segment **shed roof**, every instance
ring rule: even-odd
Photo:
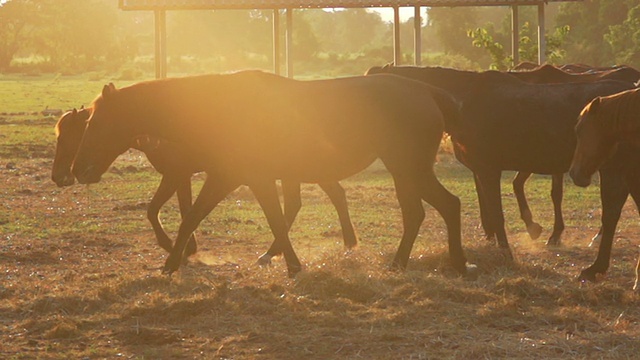
[[[150,10],[207,9],[273,9],[296,8],[358,8],[381,7],[412,7],[416,6],[435,7],[474,6],[534,5],[552,2],[571,1],[584,1],[582,0],[120,0],[120,8],[124,10]]]

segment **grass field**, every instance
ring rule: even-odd
[[[294,279],[288,279],[282,258],[268,268],[257,267],[254,262],[273,240],[264,217],[249,190],[242,188],[230,195],[202,224],[197,233],[201,250],[188,264],[170,278],[159,274],[167,255],[156,244],[144,210],[160,179],[141,153],[132,150],[119,158],[100,184],[59,189],[49,180],[55,142],[53,127],[56,119],[38,114],[46,107],[64,109],[89,103],[108,79],[50,77],[0,79],[0,356],[4,359],[424,359],[634,359],[640,352],[640,299],[631,289],[637,251],[638,214],[631,202],[626,205],[618,230],[609,274],[596,284],[576,282],[577,273],[594,260],[596,249],[586,247],[599,226],[600,208],[598,186],[580,189],[565,181],[564,215],[567,226],[561,247],[549,248],[544,245],[553,221],[549,177],[535,175],[526,186],[535,219],[546,229],[539,240],[530,240],[519,217],[510,182],[513,173],[504,174],[503,195],[508,236],[517,259],[513,264],[504,260],[497,249],[483,238],[471,173],[443,151],[435,168],[440,180],[462,200],[463,242],[468,258],[480,267],[478,281],[464,281],[450,268],[446,247],[446,227],[435,210],[425,205],[427,215],[405,273],[388,271],[403,228],[390,177],[378,162],[361,174],[344,181],[353,220],[361,238],[360,247],[347,253],[343,250],[338,219],[328,199],[316,185],[303,185],[303,207],[291,231],[292,242],[306,269]],[[172,199],[162,214],[167,230],[175,234],[179,218],[176,200]],[[194,190],[199,189],[203,176],[194,176]]]

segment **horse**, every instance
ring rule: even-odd
[[[508,74],[493,71],[475,72],[441,68],[398,66],[386,66],[370,68],[366,74],[390,73],[422,81],[442,88],[461,100],[463,104],[460,122],[449,126],[456,158],[473,171],[479,200],[482,226],[488,234],[494,233],[499,247],[505,250],[508,257],[512,257],[505,231],[500,192],[500,178],[502,170],[513,170],[527,173],[558,174],[565,172],[569,167],[576,141],[573,129],[578,115],[585,104],[598,95],[611,94],[631,88],[630,84],[613,80],[579,83],[532,84],[524,82]]]
[[[302,268],[288,237],[288,227],[281,210],[275,185],[276,180],[312,183],[335,182],[362,171],[379,157],[393,177],[405,229],[391,267],[406,269],[412,247],[425,215],[422,200],[432,205],[442,216],[447,226],[449,254],[453,268],[461,274],[477,274],[477,268],[466,261],[461,244],[460,203],[436,178],[433,167],[444,128],[442,102],[457,103],[446,93],[420,82],[389,75],[303,81],[289,79],[260,71],[243,71],[231,74],[214,74],[143,82],[119,89],[107,85],[93,103],[94,110],[84,134],[71,171],[81,184],[95,183],[118,156],[127,149],[131,141],[142,133],[174,142],[188,150],[202,165],[207,177],[198,197],[181,223],[174,246],[162,270],[167,275],[178,270],[186,241],[202,219],[230,192],[241,185],[247,185],[253,192],[267,218],[277,248],[283,252],[289,275],[294,277]]]
[[[192,174],[200,172],[201,168],[195,159],[174,143],[146,135],[135,138],[130,147],[144,152],[153,167],[163,175],[160,184],[148,206],[147,217],[151,224],[159,246],[168,252],[172,249],[173,243],[164,230],[159,218],[160,209],[175,192],[177,196],[181,215],[183,218],[192,205],[191,178]],[[55,156],[52,171],[52,180],[60,187],[73,185],[75,181],[71,171],[71,167],[79,146],[92,110],[91,108],[82,108],[78,111],[74,109],[63,114],[56,124],[55,128],[57,140]],[[344,190],[338,182],[318,184],[329,197],[337,211],[341,223],[345,248],[354,248],[357,244],[357,237],[349,215],[346,197]],[[290,226],[295,219],[301,207],[300,184],[284,182],[282,186],[284,202],[284,212],[287,222]],[[260,264],[268,264],[273,257],[279,254],[276,249],[271,248],[260,257]],[[196,242],[193,233],[187,243],[185,258],[196,252]]]
[[[511,71],[507,73],[525,82],[539,84],[580,82],[590,82],[607,79],[624,81],[633,86],[640,78],[640,73],[634,69],[626,67],[609,68],[602,72],[572,74],[552,65],[544,64],[531,71]],[[538,223],[534,221],[524,193],[524,184],[532,173],[518,172],[513,181],[513,187],[522,219],[531,238],[535,239],[540,235],[542,228]],[[563,192],[563,183],[564,173],[552,174],[552,189],[551,194],[554,210],[554,224],[552,233],[548,240],[546,245],[559,245],[564,226],[561,207]],[[592,239],[589,246],[600,240],[605,232],[611,237],[615,228],[615,222],[611,231],[604,231],[612,226],[604,225]],[[607,171],[616,167],[608,167],[601,170],[609,172],[601,177],[614,177],[619,175],[614,171]],[[608,212],[609,208],[602,210]],[[612,181],[605,181],[606,184]]]
[[[612,162],[611,157],[615,158],[621,152],[634,154],[640,152],[640,123],[638,114],[640,101],[640,89],[633,89],[609,96],[598,97],[591,101],[582,111],[575,129],[577,139],[577,143],[569,173],[574,183],[584,188],[590,184],[592,175],[600,168],[600,172]],[[609,268],[613,237],[602,237],[596,259],[592,265],[581,272],[579,279],[592,281],[596,279],[597,274],[604,274]],[[625,165],[625,192],[618,197],[619,204],[624,204],[629,192],[637,206],[640,209],[640,170],[637,159],[633,157],[632,161],[616,162]],[[633,290],[640,291],[640,258],[636,267],[636,279]],[[616,222],[620,215],[618,209]]]

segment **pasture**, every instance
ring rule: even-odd
[[[507,228],[516,263],[505,262],[496,246],[484,240],[472,176],[443,146],[435,172],[446,187],[462,200],[463,246],[470,261],[477,264],[481,272],[478,281],[462,280],[448,263],[445,225],[434,209],[425,204],[426,216],[405,273],[387,270],[398,245],[402,227],[400,212],[389,175],[379,163],[345,182],[351,215],[360,237],[360,247],[345,254],[336,213],[325,194],[315,185],[303,185],[303,207],[291,231],[291,240],[306,269],[294,279],[288,279],[284,261],[278,257],[270,268],[256,267],[255,262],[273,240],[265,219],[250,191],[243,187],[229,196],[198,228],[199,253],[172,278],[159,274],[167,254],[157,246],[144,210],[161,178],[137,150],[121,156],[99,184],[58,189],[50,179],[55,139],[53,132],[56,117],[43,117],[39,112],[47,107],[64,109],[88,103],[109,79],[90,81],[85,77],[0,78],[0,348],[0,357],[8,359],[182,359],[438,359],[449,358],[488,359],[507,358],[532,359],[634,359],[640,351],[640,297],[631,290],[638,251],[638,215],[634,205],[628,201],[618,226],[610,270],[598,283],[579,283],[575,276],[595,259],[597,249],[586,246],[601,224],[598,186],[580,190],[565,179],[564,217],[567,226],[561,247],[545,247],[553,221],[549,176],[532,176],[526,187],[534,217],[545,229],[540,239],[530,240],[519,217],[510,182],[513,173],[506,173],[501,183]],[[174,197],[162,212],[165,227],[174,235],[180,218]],[[202,184],[202,175],[194,177],[194,190]]]

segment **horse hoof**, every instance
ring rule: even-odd
[[[505,260],[511,262],[515,261],[513,260],[515,259],[511,250],[509,247],[500,247],[500,249]]]
[[[592,247],[599,243],[601,241],[602,235],[600,234],[596,234],[591,240],[591,241],[588,246],[588,247]]]
[[[541,234],[543,229],[542,226],[537,223],[534,222],[527,227],[527,231],[529,235],[532,240],[535,240],[539,238]]]
[[[264,267],[269,266],[272,264],[271,260],[273,256],[267,253],[264,254],[258,258],[257,263],[259,266]]]
[[[296,275],[302,271],[302,266],[298,266],[292,266],[288,267],[288,277],[292,279],[296,277]]]
[[[166,261],[162,271],[163,274],[170,275],[178,270],[180,266],[180,262],[176,263],[176,261],[171,257],[173,256],[169,256]]]
[[[479,270],[476,264],[467,264],[466,266],[466,270],[464,275],[464,279],[467,280],[472,281],[476,281],[478,278],[479,274]]]
[[[551,236],[548,240],[546,244],[548,246],[560,246],[561,242],[560,240],[560,236]]]
[[[596,275],[597,273],[589,269],[584,269],[586,270],[582,270],[578,278],[579,281],[584,282],[588,282],[586,281],[592,282],[596,282]]]

